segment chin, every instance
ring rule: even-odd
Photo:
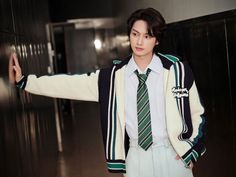
[[[133,56],[140,57],[144,56],[144,55],[137,53],[132,53],[135,55]]]
[[[142,51],[134,51],[134,54],[138,56],[142,56],[146,54]]]

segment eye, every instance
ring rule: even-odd
[[[133,37],[134,35],[134,37],[138,35],[136,32],[132,32],[133,33],[131,33]]]
[[[147,34],[144,36],[146,39],[150,39],[151,37],[151,36]]]

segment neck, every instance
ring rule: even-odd
[[[149,56],[134,56],[134,60],[137,65],[141,71],[144,71],[150,63],[152,59],[153,55],[153,54]]]

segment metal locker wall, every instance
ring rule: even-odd
[[[236,64],[235,59],[236,35],[236,19],[235,10],[230,11],[197,18],[171,24],[168,25],[168,30],[165,36],[167,40],[163,43],[161,48],[163,52],[167,53],[171,51],[181,56],[183,60],[188,60],[194,74],[200,95],[203,101],[206,112],[207,129],[206,130],[206,140],[207,152],[194,169],[195,176],[208,177],[212,176],[216,177],[227,176],[234,176],[234,161],[236,157],[236,130],[235,121],[236,113],[235,109],[236,103],[236,95],[234,91],[236,88],[236,75],[235,70]],[[205,169],[207,165],[207,171]]]
[[[0,163],[0,177],[39,177],[43,176],[48,177],[56,176],[57,148],[54,107],[52,99],[37,96],[33,96],[23,91],[16,89],[14,85],[8,82],[8,55],[10,46],[15,46],[24,74],[34,73],[38,75],[47,74],[47,68],[49,64],[48,59],[47,44],[45,24],[49,22],[48,1],[46,0],[39,1],[35,0],[2,0],[0,3],[0,77]]]

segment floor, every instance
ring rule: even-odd
[[[123,177],[123,174],[115,174],[107,172],[104,155],[104,151],[101,132],[99,114],[99,106],[97,103],[83,102],[79,102],[75,108],[74,116],[65,116],[62,127],[63,127],[62,136],[63,134],[63,152],[59,154],[57,168],[57,177]],[[222,137],[211,134],[212,130],[208,127],[208,133],[206,137],[207,152],[205,156],[201,158],[197,164],[196,163],[193,170],[194,174],[194,177],[212,177],[210,176],[218,177],[222,176],[227,177],[231,177],[235,176],[235,155],[232,144],[230,142],[229,136]],[[211,125],[215,125],[210,123],[209,123]]]
[[[57,177],[121,177],[124,175],[118,174],[113,174],[108,172],[106,168],[104,153],[100,124],[98,105],[97,103],[82,102],[77,104],[75,111],[75,117],[67,116],[64,118],[63,125],[64,128],[62,132],[63,138],[63,152],[59,154],[58,160]]]

